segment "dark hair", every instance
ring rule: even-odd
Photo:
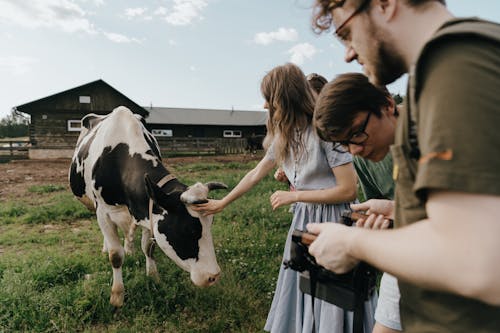
[[[294,134],[296,130],[303,132],[311,124],[314,110],[314,97],[304,74],[299,67],[291,63],[286,64],[274,68],[263,77],[261,84],[261,91],[263,96],[267,102],[269,115],[267,122],[267,133],[263,145],[267,149],[273,141],[276,160],[279,163],[283,162],[291,148],[297,156],[305,150],[304,144]]]
[[[326,78],[316,73],[309,73],[306,78],[309,84],[314,91],[318,94],[319,94],[326,83],[328,82]]]
[[[332,11],[336,8],[343,7],[347,0],[315,0],[313,7],[313,16],[312,20],[313,30],[318,34],[324,31],[330,31],[333,27],[332,15]],[[446,0],[403,0],[411,7],[416,8],[428,3],[432,1],[437,1],[446,6]],[[355,0],[359,3],[361,0]]]
[[[352,127],[353,120],[358,113],[368,111],[380,117],[382,107],[391,105],[392,101],[392,97],[385,87],[378,87],[369,82],[368,78],[364,75],[359,73],[346,73],[338,76],[332,81],[325,85],[318,97],[314,112],[314,125],[320,138],[326,141],[331,141],[331,137],[337,136],[341,135]]]

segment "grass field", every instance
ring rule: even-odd
[[[136,233],[135,253],[125,258],[123,273],[126,292],[124,307],[115,311],[109,303],[112,273],[106,254],[101,253],[102,236],[94,216],[72,197],[68,187],[49,183],[30,187],[26,198],[0,201],[0,332],[26,331],[41,332],[261,332],[271,303],[286,235],[291,218],[286,206],[273,212],[269,203],[269,196],[274,190],[286,188],[269,176],[248,194],[231,205],[215,217],[215,222],[212,230],[218,261],[222,271],[222,278],[215,286],[202,290],[191,284],[188,274],[180,269],[157,248],[156,255],[161,281],[156,283],[145,275],[145,261],[140,246],[140,232]],[[257,162],[214,162],[190,163],[168,167],[186,184],[215,180],[225,182],[232,189],[239,180]],[[210,194],[220,198],[225,192],[220,190]]]

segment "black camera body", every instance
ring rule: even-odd
[[[354,269],[349,272],[342,274],[337,274],[317,264],[313,256],[308,253],[307,245],[302,242],[303,232],[295,229],[292,235],[291,252],[290,260],[284,263],[286,267],[300,272],[299,287],[302,292],[312,295],[314,290],[314,297],[335,305],[349,311],[354,311],[356,307],[357,302],[367,300],[376,286],[376,269],[363,262],[359,263]]]
[[[343,274],[337,274],[317,264],[313,256],[308,253],[308,245],[313,241],[316,236],[300,230],[294,230],[292,234],[292,239],[290,253],[290,260],[283,263],[286,267],[300,272],[300,276],[299,285],[302,292],[312,295],[317,298],[340,307],[346,310],[353,311],[371,296],[376,286],[377,275],[378,271],[373,267],[364,262],[360,262],[353,270]],[[357,213],[345,210],[342,214],[342,221],[345,225],[352,226],[358,218],[364,216]]]

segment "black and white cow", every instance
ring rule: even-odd
[[[117,107],[110,115],[102,116],[91,114],[82,118],[82,129],[72,161],[69,173],[70,186],[74,194],[90,209],[95,209],[99,225],[104,237],[103,251],[107,251],[113,270],[113,282],[110,303],[117,307],[123,306],[124,292],[121,267],[123,263],[124,253],[132,251],[134,231],[137,225],[142,227],[141,247],[146,257],[146,271],[148,275],[158,279],[156,264],[152,256],[155,243],[179,266],[190,273],[191,279],[196,286],[210,286],[216,282],[220,274],[220,269],[217,263],[210,229],[214,216],[202,217],[196,212],[190,209],[191,204],[206,202],[209,190],[228,187],[223,184],[214,182],[205,184],[197,183],[189,187],[181,183],[163,166],[157,141],[146,129],[141,117],[133,114],[130,110],[124,107]],[[122,229],[125,239],[123,248],[116,228]]]

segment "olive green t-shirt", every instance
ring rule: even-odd
[[[416,103],[408,102],[409,112],[400,115],[395,145],[391,147],[397,177],[396,194],[396,222],[399,226],[415,222],[426,217],[425,204],[428,190],[441,190],[494,195],[500,195],[500,86],[500,26],[491,24],[488,28],[498,37],[487,38],[475,33],[444,35],[432,42],[420,56],[415,72],[410,75],[410,89],[408,93]],[[405,332],[500,332],[500,307],[494,307],[478,301],[447,293],[427,290],[400,281],[402,322]],[[415,122],[420,152],[418,160],[409,157],[410,147],[408,136],[409,114]]]
[[[373,162],[362,158],[358,156],[354,156],[353,161],[358,176],[365,200],[372,199],[394,199],[394,182],[392,178],[393,165],[391,153],[388,153],[385,158],[378,162]]]

